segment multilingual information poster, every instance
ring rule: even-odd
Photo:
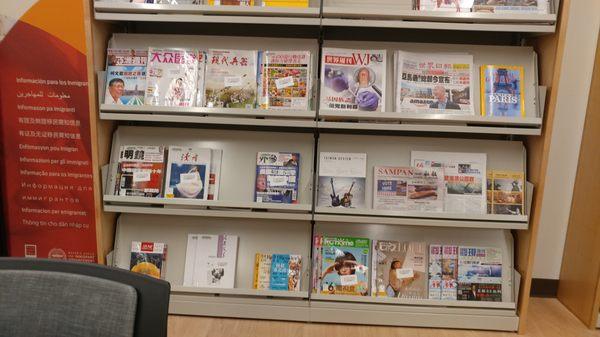
[[[0,120],[1,152],[2,194],[9,256],[68,259],[89,262],[98,262],[96,239],[91,139],[84,11],[84,2],[80,0],[22,0],[4,2],[0,8]]]

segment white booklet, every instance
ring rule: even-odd
[[[220,235],[198,234],[193,282],[196,287],[234,288],[237,257],[238,237],[233,235]]]
[[[365,197],[366,171],[367,156],[366,153],[350,153],[320,152],[319,169],[318,193],[317,206],[322,207],[366,208]]]
[[[415,211],[416,212],[443,212],[444,208],[444,178],[443,169],[439,168],[425,168],[421,169],[412,167],[403,167],[375,166],[374,171],[373,208],[379,210]]]
[[[396,111],[409,114],[451,114],[470,115],[474,114],[473,101],[473,86],[474,82],[472,73],[473,63],[473,56],[466,54],[416,53],[397,51],[395,63],[396,77]]]
[[[174,146],[170,146],[168,154],[167,173],[165,185],[165,197],[169,198],[208,199],[209,189],[209,181],[211,161],[211,149],[203,148],[189,148]]]
[[[322,56],[321,87],[320,103],[321,109],[333,110],[385,112],[386,74],[386,50],[361,50],[330,48],[323,48]]]
[[[412,166],[419,168],[443,168],[446,189],[445,194],[444,211],[450,213],[486,214],[487,210],[486,181],[486,169],[487,155],[484,153],[464,153],[442,152],[418,151],[411,151],[411,160]]]
[[[148,54],[148,61],[146,81],[146,87],[145,104],[156,106],[169,106],[188,107],[193,106],[196,95],[198,78],[198,51],[194,50],[180,49],[166,49],[150,48]]]

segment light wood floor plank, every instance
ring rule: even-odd
[[[214,318],[185,316],[170,316],[168,337],[317,337],[321,336],[332,337],[472,337],[517,337],[516,333],[458,330],[436,329],[406,328],[335,324],[314,324],[290,322]],[[600,331],[589,330],[556,299],[532,298],[527,332],[523,337],[600,337]]]

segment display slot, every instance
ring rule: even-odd
[[[236,296],[259,297],[295,298],[305,299],[309,297],[308,291],[288,291],[266,290],[246,289],[236,288],[232,289],[189,287],[174,285],[170,288],[172,293],[183,294],[210,294],[217,295]]]
[[[506,331],[517,331],[519,319],[514,309],[465,308],[455,307],[425,307],[381,304],[341,302],[331,301],[311,300],[311,322],[323,323],[371,324],[391,326],[403,326],[433,328],[445,328]]]
[[[324,207],[319,207],[315,209],[314,221],[335,222],[368,223],[392,225],[405,226],[450,227],[459,228],[478,228],[501,229],[511,229],[524,230],[528,229],[528,216],[522,216],[503,215],[489,214],[455,214],[433,213],[416,213],[369,210],[335,209]]]
[[[219,108],[191,107],[187,108],[183,107],[170,107],[142,105],[138,106],[126,106],[120,105],[102,104],[100,109],[104,114],[113,113],[144,114],[175,115],[206,115],[229,116],[260,117],[271,117],[295,119],[314,119],[316,114],[314,110],[310,111],[296,110],[276,110],[254,109],[232,108]]]
[[[205,23],[228,24],[246,24],[271,25],[294,26],[314,26],[318,27],[321,23],[321,19],[316,17],[301,17],[265,16],[221,15],[205,15],[183,14],[151,14],[121,13],[95,12],[94,19],[101,21],[123,21],[146,22],[169,23],[169,22],[178,23]]]
[[[405,10],[399,9],[389,6],[368,7],[364,6],[348,6],[344,7],[338,6],[323,6],[323,18],[369,19],[396,20],[425,21],[448,23],[500,23],[552,25],[556,23],[556,14],[547,14],[515,13],[507,14],[503,13],[457,12]]]
[[[443,307],[481,308],[494,309],[510,309],[515,310],[517,305],[513,302],[493,302],[461,301],[448,301],[440,300],[418,299],[408,299],[381,297],[361,296],[339,295],[335,295],[319,294],[313,293],[310,300],[317,301],[348,302],[378,304],[416,306]],[[511,314],[515,314],[513,310]]]
[[[224,15],[247,16],[259,16],[270,17],[274,16],[295,17],[318,17],[320,12],[318,7],[299,8],[291,7],[273,7],[251,6],[222,6],[200,5],[174,4],[148,4],[103,2],[95,1],[94,6],[96,12],[109,13],[124,13],[147,14],[184,14],[207,15]]]
[[[406,21],[354,19],[323,18],[321,24],[325,27],[349,27],[364,28],[368,27],[375,28],[415,29],[424,30],[470,31],[499,32],[522,33],[529,33],[550,34],[555,32],[555,25],[522,24],[518,23],[478,23],[415,21],[406,20]]]
[[[279,204],[271,203],[249,202],[242,202],[219,200],[176,199],[155,198],[137,197],[110,195],[104,195],[104,202],[109,204],[122,205],[135,205],[162,206],[169,207],[173,206],[188,207],[204,207],[208,208],[213,207],[237,209],[257,210],[261,210],[265,211],[272,210],[291,212],[310,212],[312,205],[308,204]]]
[[[399,132],[438,133],[480,134],[505,135],[532,135],[534,136],[541,135],[541,128],[530,128],[490,126],[458,125],[427,124],[415,123],[401,123],[396,124],[388,123],[359,123],[320,121],[316,123],[319,130],[361,130],[377,132]]]

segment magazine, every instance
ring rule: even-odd
[[[366,169],[367,157],[366,153],[350,153],[320,152],[317,207],[366,208],[365,197]]]
[[[322,250],[323,257],[321,273],[322,278],[321,285],[321,293],[326,294],[357,295],[368,296],[369,290],[370,240],[365,238],[335,237],[323,237]]]
[[[169,147],[166,181],[165,188],[165,198],[208,199],[209,174],[211,159],[211,149],[195,148],[186,148],[175,146]]]
[[[476,12],[501,13],[532,13],[547,14],[549,10],[548,6],[550,2],[547,0],[473,0],[473,11]]]
[[[209,49],[207,56],[207,61],[205,73],[205,101],[206,107],[213,108],[254,108],[257,96],[257,51],[243,50],[225,50]]]
[[[205,81],[206,65],[207,55],[206,51],[198,51],[198,67],[197,88],[195,106],[199,107],[203,107],[205,104]]]
[[[443,169],[439,168],[425,168],[376,166],[374,169],[375,175],[374,179],[373,208],[381,210],[413,211],[422,212],[443,212],[444,208],[444,178]]]
[[[323,48],[322,54],[321,91],[320,108],[329,110],[366,111],[381,112],[385,111],[386,75],[386,69],[387,63],[385,50],[362,50],[327,48]]]
[[[320,293],[320,287],[322,276],[321,278],[322,262],[322,243],[323,237],[320,235],[315,235],[313,239],[313,253],[312,276],[312,293]]]
[[[502,250],[494,248],[467,247],[459,246],[458,265],[458,283],[457,300],[486,301],[502,301]]]
[[[431,244],[429,248],[428,285],[428,298],[435,300],[441,300],[441,294],[442,272],[442,245],[435,245]]]
[[[185,261],[184,270],[184,277],[183,286],[190,287],[194,287],[195,285],[194,280],[196,272],[195,270],[196,264],[196,260],[198,257],[197,251],[200,234],[188,234],[188,239],[187,244]]]
[[[487,202],[487,214],[493,214],[493,171],[491,170],[487,170],[486,178],[487,194],[486,200]]]
[[[412,299],[423,299],[427,298],[426,245],[424,242],[404,242],[379,240],[373,242],[373,272],[374,278],[372,295],[382,297],[390,297]]]
[[[254,278],[253,285],[253,289],[269,289],[271,274],[272,254],[268,254],[256,253],[255,258]]]
[[[420,168],[427,168],[432,167],[443,168],[446,187],[444,208],[445,212],[454,213],[462,213],[485,214],[487,209],[486,194],[483,189],[486,184],[486,165],[487,157],[485,153],[460,153],[442,152],[412,151],[411,156],[412,166]]]
[[[209,180],[208,200],[218,200],[219,189],[220,185],[220,180],[221,164],[222,160],[223,150],[219,149],[211,149],[211,160]]]
[[[146,69],[148,54],[147,50],[115,49],[107,49],[107,56],[106,87],[104,102],[106,104],[129,105],[143,105],[146,85]]]
[[[254,0],[208,0],[208,4],[211,5],[217,6],[222,5],[243,6],[254,6]]]
[[[283,203],[294,204],[298,203],[299,167],[300,153],[274,152],[258,152],[257,157],[255,191],[255,202],[268,203]]]
[[[495,214],[520,215],[524,215],[524,176],[523,172],[503,171],[493,171],[493,186],[492,213]]]
[[[396,111],[404,113],[431,114],[452,114],[469,115],[474,114],[472,98],[473,92],[472,70],[473,66],[473,56],[465,54],[419,53],[411,53],[397,50],[396,55]]]
[[[165,266],[166,260],[167,244],[156,242],[140,242],[134,241],[131,248],[130,271],[143,274],[159,279],[164,278]]]
[[[164,49],[150,48],[148,55],[148,62],[146,82],[146,89],[145,104],[156,106],[169,106],[188,107],[193,106],[196,96],[198,77],[198,51],[194,50],[180,49]]]
[[[262,6],[265,7],[302,7],[306,8],[309,7],[309,1],[307,0],[262,0]]]
[[[269,289],[272,290],[295,291],[299,291],[301,267],[301,259],[299,255],[279,254],[273,254],[272,259],[270,275]]]
[[[473,0],[420,0],[416,3],[418,3],[417,9],[421,11],[439,11],[462,12],[470,12]]]
[[[480,76],[481,84],[480,88],[481,92],[481,116],[487,116],[512,117],[525,117],[525,108],[523,87],[524,81],[524,68],[520,66],[490,65],[483,65],[481,68],[481,74]]]
[[[291,109],[308,110],[309,106],[309,100],[311,93],[311,68],[312,60],[310,51],[265,51],[259,53],[259,61],[258,102],[259,107],[265,109]]]
[[[118,163],[118,169],[115,188],[115,195],[124,196],[157,197],[161,196],[164,170],[164,148],[161,146],[146,146],[126,145],[120,147]]]
[[[197,253],[194,278],[194,286],[199,287],[234,288],[237,256],[238,237],[233,235],[220,235],[198,234],[198,239],[196,251]]]
[[[442,245],[442,272],[441,295],[441,300],[457,300],[457,289],[458,267],[458,246],[446,245]]]

